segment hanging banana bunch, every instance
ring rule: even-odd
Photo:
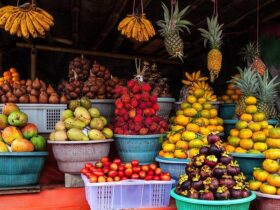
[[[0,8],[0,27],[11,34],[11,35],[15,35],[19,37],[29,38],[30,37],[36,38],[37,37],[45,37],[46,32],[50,30],[50,27],[54,25],[54,18],[49,13],[42,9],[36,6],[33,1],[30,3],[26,3],[22,5],[12,6],[10,5]]]
[[[132,14],[128,14],[119,24],[118,26],[118,30],[122,32],[120,33],[130,39],[133,39],[139,42],[143,42],[147,41],[156,34],[153,26],[151,22],[146,18],[146,14],[144,14],[143,8],[143,4],[142,0],[141,1],[142,11],[141,15],[134,12],[135,8],[135,0],[134,0],[133,5],[133,10]]]

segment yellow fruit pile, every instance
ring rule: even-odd
[[[268,135],[269,137],[269,130],[272,126],[268,124],[268,123],[265,119],[265,114],[257,111],[257,100],[254,96],[249,96],[245,98],[246,108],[246,112],[240,116],[240,120],[236,123],[235,128],[230,130],[230,135],[227,139],[228,142],[225,145],[225,147],[228,152],[247,153],[262,153],[268,149],[267,140]]]
[[[204,99],[205,97],[207,101],[217,101],[217,98],[212,89],[209,85],[208,82],[205,82],[209,79],[207,77],[203,77],[200,71],[196,71],[198,72],[194,72],[191,74],[187,72],[185,74],[186,80],[182,80],[182,83],[186,86],[188,90],[188,94],[193,95],[196,89],[202,89],[205,91],[204,95]]]
[[[239,99],[239,98],[242,94],[241,90],[240,89],[235,87],[233,84],[229,84],[227,87],[226,94],[221,97],[222,101],[225,103],[237,103]]]
[[[210,103],[207,103],[204,97],[205,91],[202,89],[197,89],[194,91],[194,95],[190,95],[186,98],[186,102],[181,103],[181,109],[176,112],[176,116],[172,117],[171,120],[172,123],[170,131],[167,135],[167,139],[163,142],[162,146],[162,150],[160,151],[159,155],[166,158],[187,158],[188,156],[187,150],[189,149],[189,156],[192,157],[198,153],[199,148],[207,143],[207,135],[211,133],[218,133],[224,131],[223,124],[223,120],[217,116],[218,113],[216,109],[214,109]]]
[[[27,3],[21,6],[10,6],[10,5],[0,8],[0,27],[7,31],[12,35],[16,35],[19,37],[29,38],[30,35],[34,38],[41,36],[45,36],[45,32],[50,30],[50,27],[54,25],[54,21],[53,17],[49,13],[33,4]]]
[[[153,26],[151,22],[146,18],[145,14],[139,14],[141,15],[135,14],[131,15],[128,15],[120,22],[118,26],[118,30],[121,31],[121,34],[127,36],[125,37],[130,38],[140,42],[148,41],[149,39],[155,35],[155,31]]]

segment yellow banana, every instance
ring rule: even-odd
[[[30,11],[40,24],[42,25],[41,22],[44,23],[44,24],[46,28],[51,28],[49,27],[54,25],[54,22],[50,19],[46,17],[46,16],[35,11]]]
[[[18,37],[22,37],[22,32],[20,27],[18,28],[16,33]]]
[[[27,28],[30,35],[34,38],[38,37],[37,33],[31,20],[28,14],[26,14],[25,17]]]
[[[31,12],[33,16],[35,20],[36,19],[38,23],[42,26],[45,31],[49,31],[50,30],[50,26],[49,23],[45,22],[43,19],[36,15],[39,14],[32,11]]]
[[[27,13],[27,14],[30,18],[30,19],[32,22],[36,31],[40,34],[38,35],[44,36],[45,34],[44,28],[40,25],[36,19],[36,17],[35,19],[32,13]]]
[[[125,35],[129,38],[130,38],[132,34],[131,34],[133,26],[134,26],[136,19],[135,18],[130,21],[125,29]]]
[[[132,38],[137,40],[137,28],[139,24],[138,21],[135,21],[135,23],[132,29],[132,35],[131,36]]]
[[[10,31],[13,24],[15,20],[20,14],[20,12],[15,12],[17,13],[11,13],[11,14],[7,20],[5,24],[5,28],[4,26],[5,31]]]
[[[200,77],[200,71],[197,71],[195,75],[195,80],[198,80]]]
[[[24,38],[29,38],[29,33],[27,27],[26,18],[26,14],[23,14],[20,25],[22,27],[20,27],[22,35]]]
[[[190,81],[192,81],[192,79],[191,75],[187,72],[185,72],[185,74],[186,78]]]
[[[192,85],[192,82],[191,82],[187,80],[182,80],[182,83],[188,86]]]
[[[18,27],[19,29],[21,19],[22,13],[20,13],[19,16],[17,16],[12,25],[11,29],[10,30],[10,34],[13,35],[17,33]]]
[[[145,16],[141,16],[144,18],[142,18],[144,23],[145,23],[145,26],[146,24],[149,29],[149,31],[152,37],[153,36],[155,35],[155,31],[153,26],[151,22],[147,19],[146,18]]]
[[[11,14],[14,14],[12,12],[8,12],[4,14],[3,14],[0,19],[0,26],[3,27],[4,27],[6,23],[8,18],[9,18]]]
[[[118,29],[119,31],[126,27],[129,22],[136,17],[130,15],[130,16],[125,17],[120,23],[119,22]]]
[[[38,7],[36,7],[35,10],[46,17],[52,21],[54,21],[54,20],[53,16],[46,11]]]

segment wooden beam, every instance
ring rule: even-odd
[[[113,52],[117,52],[123,42],[125,38],[125,36],[124,36],[120,34],[119,34],[118,38],[114,45],[112,50]],[[145,11],[145,7],[146,9],[149,4],[150,4],[151,0],[143,0],[143,8]],[[137,8],[136,9],[136,10],[141,11],[141,0]]]
[[[73,41],[68,39],[58,37],[54,37],[52,36],[51,38],[52,40],[60,43],[69,45],[73,45]]]
[[[141,56],[134,55],[130,55],[113,53],[102,52],[92,51],[82,50],[70,48],[57,47],[40,45],[35,45],[35,48],[38,50],[50,51],[55,52],[61,52],[65,53],[90,55],[100,57],[104,57],[118,59],[130,60],[134,60],[135,58],[139,58],[143,60],[146,60],[158,63],[170,64],[174,65],[178,65],[182,64],[178,61],[174,60],[164,60],[157,58]],[[22,43],[17,43],[16,46],[22,48],[27,48],[31,49],[33,46],[33,45]]]
[[[116,4],[111,13],[110,17],[106,23],[105,24],[103,28],[103,30],[100,34],[98,38],[93,47],[94,50],[98,49],[103,42],[107,37],[115,26],[119,19],[121,15],[127,4],[128,0],[123,0],[122,3]]]
[[[267,22],[268,21],[272,20],[279,17],[280,15],[280,11],[276,11],[276,12],[269,15],[263,18],[262,18],[260,22],[263,23]]]

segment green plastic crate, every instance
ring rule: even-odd
[[[250,204],[250,202],[256,198],[255,192],[251,192],[251,194],[249,197],[240,199],[226,200],[217,201],[217,200],[212,201],[206,200],[193,199],[181,196],[175,193],[175,189],[174,187],[171,191],[171,197],[172,197],[176,200],[176,204],[177,210],[249,210]]]
[[[44,166],[45,158],[48,154],[48,152],[6,152],[4,153],[0,153],[0,187],[11,187],[24,186],[33,185],[37,184],[39,180],[40,174]]]

